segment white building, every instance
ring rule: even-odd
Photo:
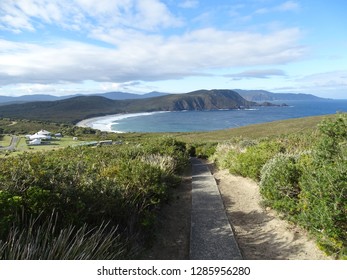
[[[49,135],[45,135],[36,133],[33,135],[29,135],[29,140],[33,140],[38,139],[43,140],[47,140],[51,139],[51,136]]]
[[[32,141],[28,143],[30,144],[28,145],[40,145],[42,140],[47,140],[51,139],[51,133],[48,131],[44,130],[40,130],[40,131],[32,135],[26,135],[27,140]],[[32,142],[35,140],[40,140],[38,141]]]
[[[48,136],[52,134],[48,131],[44,130],[41,130],[35,134],[41,135],[45,135]]]
[[[29,145],[41,145],[41,139],[35,139],[31,141],[30,140]]]
[[[44,130],[40,130],[40,131],[32,135],[26,135],[27,139],[32,140],[39,139],[43,140],[47,140],[51,139],[51,133],[48,131]]]

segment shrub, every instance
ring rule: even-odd
[[[300,182],[302,189],[302,193],[300,197],[301,211],[300,217],[302,224],[317,236],[320,244],[324,248],[329,252],[337,255],[342,253],[346,254],[347,242],[347,161],[331,164],[327,164],[321,167],[308,168],[305,173]]]
[[[235,164],[235,160],[237,156],[238,155],[239,155],[241,151],[240,148],[237,143],[229,142],[222,142],[224,143],[219,143],[216,148],[216,150],[214,154],[211,158],[218,167],[224,169],[230,169],[233,164]]]
[[[249,177],[257,181],[260,181],[260,176],[261,170],[264,164],[271,158],[280,151],[280,146],[277,142],[267,141],[263,141],[256,145],[248,147],[245,152],[243,152],[235,156],[234,162],[230,168],[230,172],[246,177]]]
[[[302,224],[317,236],[320,244],[326,251],[342,257],[347,255],[347,149],[346,145],[347,135],[347,114],[339,115],[333,120],[332,119],[324,121],[320,126],[321,135],[317,145],[314,147],[312,163],[306,166],[305,172],[300,181],[302,192],[300,196],[301,211],[300,216],[300,220]]]
[[[302,173],[301,168],[298,163],[298,156],[280,153],[268,161],[263,167],[261,171],[260,192],[266,204],[279,211],[287,215],[297,215],[299,210],[298,205],[300,190],[299,181]]]
[[[188,155],[189,157],[185,142],[179,141],[172,137],[160,137],[160,138],[152,140],[143,144],[143,150],[144,154],[158,154],[163,155],[170,156],[175,159],[176,163],[175,172],[179,173],[183,171],[189,162]]]
[[[195,156],[201,158],[206,159],[212,156],[216,151],[217,143],[200,143],[202,144],[197,144],[195,147]]]
[[[168,188],[178,183],[176,173],[183,168],[188,161],[185,145],[173,139],[165,138],[138,145],[116,146],[95,148],[83,147],[69,148],[43,153],[29,153],[0,161],[0,240],[4,241],[9,231],[16,232],[16,228],[20,228],[25,232],[29,228],[21,228],[21,223],[14,219],[16,213],[22,213],[26,217],[33,217],[35,230],[40,228],[49,230],[46,224],[54,211],[57,215],[54,226],[58,232],[70,227],[77,231],[85,225],[89,229],[99,227],[102,221],[109,221],[107,228],[117,227],[124,240],[132,236],[151,237],[145,233],[149,231],[156,217],[157,211],[162,204],[167,200]]]

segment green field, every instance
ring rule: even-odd
[[[131,257],[134,246],[153,236],[152,227],[156,222],[160,209],[169,199],[169,189],[178,185],[181,173],[188,162],[189,156],[199,156],[210,159],[219,168],[227,170],[231,173],[251,178],[258,182],[264,205],[276,210],[285,218],[307,229],[322,249],[340,260],[347,257],[347,211],[347,163],[347,114],[332,115],[286,120],[217,131],[182,133],[106,133],[85,128],[27,121],[0,120],[0,131],[11,129],[13,135],[22,135],[15,152],[0,151],[0,250],[0,259],[22,258],[13,254],[12,246],[17,246],[18,252],[27,247],[27,241],[19,236],[13,239],[11,234],[24,231],[33,232],[32,242],[48,238],[52,246],[58,245],[63,255],[74,259],[75,255],[65,255],[66,245],[56,243],[54,237],[60,234],[67,233],[63,240],[71,242],[71,235],[80,234],[88,241],[81,247],[76,238],[74,248],[82,251],[83,256],[94,259],[89,246],[101,240],[110,240],[103,245],[111,247],[98,250],[99,258],[116,258],[121,255],[125,258]],[[46,145],[27,146],[24,135],[33,130],[37,131],[39,127],[54,132],[63,132],[64,138],[50,140]],[[123,144],[94,148],[85,147],[67,148],[92,141],[107,140],[122,141]],[[60,258],[40,242],[34,245],[49,257]],[[30,217],[40,217],[40,225],[31,224]],[[2,247],[1,242],[9,237],[14,242]],[[8,144],[11,136],[3,136],[2,143]],[[112,223],[110,228],[101,221]],[[25,211],[26,215],[14,215]],[[25,224],[20,220],[26,216]],[[118,227],[118,235],[113,235]],[[87,234],[89,230],[93,231],[92,235]],[[130,251],[123,251],[126,246]],[[78,141],[72,139],[78,137]]]
[[[5,135],[1,137],[0,138],[0,148],[1,146],[4,147],[9,146],[11,142],[12,137],[8,136],[9,135]]]
[[[181,141],[188,143],[215,142],[219,142],[226,141],[232,138],[239,137],[252,139],[300,133],[301,132],[309,132],[315,130],[318,124],[324,119],[332,115],[326,115],[324,116],[318,116],[278,121],[241,127],[229,129],[213,131],[203,132],[175,133],[126,133],[122,134],[110,133],[94,133],[83,134],[82,128],[75,129],[71,126],[30,121],[19,121],[15,122],[11,120],[0,120],[0,128],[7,132],[11,128],[13,133],[19,132],[22,136],[17,148],[19,152],[28,151],[42,151],[66,147],[87,141],[110,139],[115,140],[120,140],[126,142],[139,142],[158,138],[164,135],[174,137]],[[36,146],[29,146],[27,145],[23,134],[37,131],[43,128],[51,131],[58,132],[65,128],[67,133],[72,132],[73,135],[64,137],[58,140],[52,140],[49,144]],[[5,135],[0,141],[0,145],[5,146],[9,145],[11,137]],[[81,141],[74,141],[72,136],[80,136]]]
[[[180,140],[188,142],[188,143],[193,142],[205,141],[208,142],[219,142],[228,140],[234,137],[241,137],[254,139],[259,138],[285,135],[298,133],[305,132],[309,132],[315,130],[317,126],[322,120],[332,116],[333,115],[326,115],[322,116],[318,116],[277,121],[266,123],[258,124],[235,128],[223,130],[205,132],[187,133],[176,134]]]

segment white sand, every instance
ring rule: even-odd
[[[83,120],[77,123],[76,126],[83,127],[89,127],[91,128],[109,132],[124,133],[121,131],[117,131],[112,129],[112,125],[117,124],[116,120],[120,120],[128,118],[142,116],[151,115],[159,113],[164,113],[168,111],[159,111],[157,112],[147,112],[139,113],[125,114],[121,114],[109,115],[100,117],[96,117]]]

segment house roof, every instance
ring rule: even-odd
[[[50,135],[51,133],[51,132],[44,130],[39,130],[41,131],[37,132],[37,134],[42,135]]]
[[[29,136],[30,141],[31,140],[36,139],[48,139],[52,138],[48,135],[40,134],[36,133],[36,134]]]

